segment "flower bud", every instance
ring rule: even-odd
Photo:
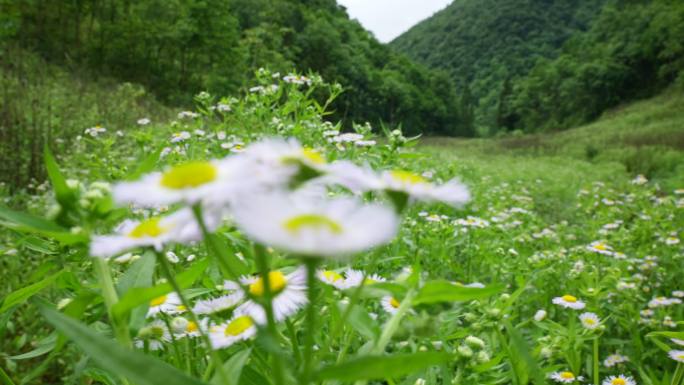
[[[485,342],[481,339],[477,337],[473,336],[469,336],[465,338],[465,343],[472,348],[479,349],[483,349],[485,346]]]
[[[473,356],[473,352],[471,348],[466,345],[460,345],[457,349],[457,351],[462,357],[469,358]]]

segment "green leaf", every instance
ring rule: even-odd
[[[37,347],[33,350],[26,353],[8,357],[9,359],[14,360],[21,360],[33,358],[38,357],[47,353],[51,351],[55,348],[57,341],[57,334],[53,333],[47,337],[37,343]]]
[[[118,281],[117,288],[119,295],[124,295],[129,289],[134,288],[148,287],[152,285],[152,281],[153,277],[156,259],[154,254],[150,251],[142,255],[142,257],[133,263]]]
[[[73,234],[66,229],[51,221],[25,213],[15,211],[10,209],[5,206],[0,205],[0,225],[7,227],[20,232],[25,232],[36,233],[56,240],[63,244],[69,245],[79,243],[84,243],[88,241],[88,237],[83,234]]]
[[[483,288],[476,288],[460,286],[447,281],[432,281],[426,283],[420,290],[414,300],[414,305],[423,304],[428,304],[442,302],[459,302],[475,300],[486,298],[503,290],[503,285],[493,285]]]
[[[347,322],[360,334],[370,340],[377,340],[380,334],[380,330],[378,326],[365,310],[359,306],[353,305],[348,315]],[[344,314],[348,306],[350,306],[339,303],[340,313]]]
[[[214,374],[213,378],[211,379],[210,383],[216,385],[238,385],[243,368],[244,368],[251,353],[251,349],[245,349],[235,354],[223,364],[224,373],[227,375],[228,383],[226,384],[222,383],[221,376],[218,372]]]
[[[394,378],[416,372],[427,367],[441,364],[449,360],[449,355],[437,352],[422,352],[424,353],[406,354],[400,354],[389,356],[366,356],[353,359],[338,365],[328,366],[318,371],[317,376],[319,380],[334,379],[345,381],[349,381]]]
[[[545,385],[546,383],[543,373],[532,355],[528,344],[518,330],[511,325],[509,321],[504,323],[509,336],[510,334],[509,356],[511,363],[518,378],[520,384],[528,384],[530,375],[536,385]]]
[[[156,298],[169,293],[173,290],[172,286],[168,283],[164,283],[152,287],[144,288],[130,288],[126,293],[112,308],[112,314],[118,318],[124,316],[133,309],[138,306],[146,304]],[[208,266],[209,260],[206,258],[195,263],[187,270],[177,276],[176,279],[181,288],[186,288],[192,285],[195,281],[201,277]]]
[[[148,155],[138,166],[134,171],[127,179],[130,180],[135,180],[139,178],[144,174],[148,173],[154,170],[160,155],[162,148],[160,147],[155,151]]]
[[[128,350],[113,341],[106,338],[92,330],[85,325],[62,314],[46,306],[40,306],[40,310],[43,315],[55,328],[73,341],[101,367],[114,374],[127,378],[137,385],[204,385],[204,383],[187,375],[169,364],[137,351]]]
[[[58,165],[48,146],[45,144],[44,151],[44,159],[47,172],[55,193],[57,202],[63,207],[69,207],[73,205],[75,197],[71,189],[67,186],[66,181],[60,170]]]
[[[651,332],[645,336],[651,338],[656,337],[662,337],[680,339],[684,339],[684,332],[665,332],[662,331],[658,332]]]
[[[1,313],[12,307],[23,303],[31,297],[50,285],[57,278],[64,272],[61,271],[40,281],[15,291],[6,296],[0,308],[0,313]]]

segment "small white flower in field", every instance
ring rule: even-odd
[[[194,134],[198,136],[202,137],[206,135],[206,132],[205,131],[200,129],[196,129],[195,131],[194,129]]]
[[[361,147],[369,147],[374,146],[378,143],[374,140],[360,140],[355,142],[355,145]]]
[[[339,135],[339,131],[337,130],[332,129],[330,130],[326,130],[322,132],[322,135],[325,137],[333,137]]]
[[[426,385],[426,380],[422,378],[418,378],[415,382],[414,385]]]
[[[170,142],[173,143],[183,142],[184,141],[191,138],[191,134],[186,131],[182,131],[180,132],[173,133]]]
[[[579,300],[575,297],[567,294],[561,297],[557,297],[553,298],[552,303],[566,308],[570,308],[576,310],[581,310],[586,306],[585,303]]]
[[[250,173],[265,180],[274,181],[269,184],[283,184],[294,177],[301,176],[308,180],[325,172],[327,165],[325,157],[319,152],[313,149],[304,147],[295,139],[284,140],[275,138],[260,141],[247,147],[241,155],[249,164]]]
[[[181,202],[189,204],[194,204],[202,200],[220,203],[231,200],[239,190],[249,189],[250,183],[238,183],[244,175],[244,162],[237,158],[228,158],[218,161],[194,161],[171,167],[163,171],[147,174],[137,181],[129,182],[121,182],[113,187],[113,199],[119,204],[134,203],[138,205],[148,207],[163,204],[171,204]]]
[[[615,205],[615,201],[612,200],[607,198],[604,198],[600,201],[603,203],[608,206],[612,206]]]
[[[364,136],[362,134],[354,133],[344,133],[334,137],[333,138],[333,142],[342,143],[351,143],[359,141],[364,139]]]
[[[191,111],[182,111],[178,113],[178,119],[182,119],[186,118],[190,119],[194,119],[199,117],[199,114]]]
[[[579,317],[582,324],[584,328],[591,330],[593,330],[599,327],[600,325],[600,320],[598,316],[594,313],[588,312],[584,312],[586,313],[582,313]]]
[[[594,252],[605,255],[611,255],[611,257],[614,253],[612,247],[611,247],[605,243],[600,241],[595,241],[588,245],[587,248],[588,250]]]
[[[165,244],[174,243],[184,243],[202,240],[202,231],[195,221],[191,210],[186,208],[164,217],[154,217],[141,221],[126,221],[119,226],[116,235],[99,235],[91,237],[90,254],[95,257],[108,258],[137,247],[150,246],[160,251]],[[210,231],[216,228],[218,220],[206,215],[205,222]]]
[[[180,298],[178,294],[174,292],[158,297],[150,301],[148,310],[147,317],[152,317],[160,313],[169,314],[178,314],[186,311],[187,309],[183,306]]]
[[[301,75],[291,74],[287,75],[283,77],[283,82],[299,85],[307,84],[305,85],[311,85],[312,81],[311,79],[305,76]]]
[[[680,243],[680,242],[679,238],[672,236],[665,238],[665,244],[668,245],[676,245]]]
[[[575,376],[572,372],[568,371],[565,371],[561,372],[555,372],[550,375],[550,378],[555,381],[561,383],[568,383],[579,382],[583,381],[583,377],[581,376]]]
[[[671,338],[671,341],[676,344],[682,346],[684,346],[684,340],[681,339]]]
[[[672,296],[680,298],[684,298],[684,291],[678,290],[672,292]]]
[[[209,338],[213,349],[220,349],[228,347],[238,342],[249,339],[256,335],[257,330],[255,322],[249,315],[236,312],[232,319],[222,324],[209,327]]]
[[[335,271],[331,270],[317,270],[317,276],[321,281],[334,287],[338,289],[342,290],[347,288],[346,279],[339,273]]]
[[[211,314],[230,309],[236,306],[244,299],[244,295],[240,292],[235,292],[233,293],[214,298],[203,300],[198,300],[193,307],[193,312],[197,314]]]
[[[191,262],[196,259],[196,255],[195,254],[191,254],[187,256],[186,259],[187,262]]]
[[[486,287],[483,283],[479,282],[472,282],[474,283],[465,284],[462,286],[469,288],[474,288],[481,289]],[[508,295],[504,293],[501,297],[502,297],[503,300],[505,300],[504,296]]]
[[[170,147],[164,147],[160,153],[160,158],[164,158],[165,157],[172,152],[173,149]]]
[[[230,105],[223,103],[218,103],[216,106],[216,110],[220,112],[229,112],[232,110]]]
[[[373,285],[371,284],[386,282],[386,279],[376,274],[370,274],[364,278],[364,274],[362,271],[353,269],[347,269],[345,272],[346,282],[347,288],[357,287],[361,285]]]
[[[126,253],[116,258],[115,257],[113,261],[116,263],[123,264],[135,261],[136,260],[141,258],[141,256],[136,254],[130,253]]]
[[[670,358],[676,361],[684,363],[684,351],[680,350],[670,350],[669,353]]]
[[[125,134],[122,130],[118,130],[115,132],[118,137],[124,137],[125,135]]]
[[[670,316],[665,316],[663,320],[663,325],[672,328],[676,328],[677,324],[674,322]]]
[[[308,302],[307,297],[306,270],[304,267],[300,267],[288,275],[278,270],[270,271],[268,275],[269,286],[272,296],[272,301],[275,321],[281,321],[299,311]],[[259,324],[263,324],[267,321],[265,312],[261,305],[251,300],[249,300],[238,307],[237,312],[251,316],[253,320]],[[247,286],[249,292],[252,296],[261,297],[265,295],[264,279],[260,276],[241,278],[242,284]],[[237,291],[242,293],[242,289],[237,285]]]
[[[669,298],[661,296],[660,297],[656,297],[649,301],[648,306],[650,308],[664,307],[682,303],[682,300],[681,300],[677,298]]]
[[[645,309],[641,311],[640,310],[640,315],[645,318],[651,317],[654,315],[654,311],[650,309]]]
[[[184,328],[176,333],[177,337],[181,338],[185,337],[196,338],[200,337],[202,330],[207,330],[208,328],[209,319],[207,318],[200,321],[201,325],[198,325],[197,322],[186,320],[180,316],[172,321],[174,321],[180,318],[180,319],[184,320],[183,324]]]
[[[166,253],[166,257],[169,262],[173,264],[179,263],[180,262],[180,258],[172,251],[167,251]]]
[[[543,321],[546,317],[547,316],[547,312],[545,310],[541,309],[535,313],[534,318],[535,321],[539,322]]]
[[[262,86],[256,86],[249,88],[249,92],[252,93],[261,93],[265,91],[265,88]]]
[[[647,184],[648,180],[644,175],[640,174],[639,174],[631,181],[632,184],[639,185]]]
[[[142,118],[137,120],[137,124],[143,126],[147,125],[151,123],[151,120],[148,118]]]
[[[617,284],[616,288],[621,291],[623,290],[634,289],[636,288],[636,284],[623,281],[619,281]]]
[[[142,349],[147,345],[148,349],[153,351],[160,350],[164,347],[164,343],[172,342],[171,334],[164,322],[160,320],[156,320],[139,330],[138,336],[134,341],[136,348]]]
[[[456,225],[467,227],[486,228],[490,226],[489,221],[476,217],[472,216],[468,216],[465,219],[461,218],[455,220],[454,223]]]
[[[603,362],[604,366],[609,368],[625,362],[629,362],[629,357],[616,353],[608,356]]]
[[[392,209],[379,204],[363,204],[355,199],[343,198],[328,200],[311,200],[305,195],[287,195],[282,192],[252,197],[233,208],[233,213],[236,224],[247,235],[258,242],[288,251],[299,255],[325,257],[343,256],[363,251],[390,242],[395,235],[398,227],[398,218]]]
[[[216,138],[219,140],[225,140],[227,136],[227,135],[225,131],[220,131],[216,133]]]
[[[73,301],[73,298],[62,298],[57,304],[57,309],[60,310],[64,309],[67,306]]]
[[[88,128],[84,130],[84,133],[92,137],[97,137],[101,134],[105,133],[107,130],[106,128],[99,126],[101,125],[96,125],[96,126]]]
[[[636,381],[631,377],[620,374],[621,375],[615,376],[611,376],[605,379],[602,383],[602,385],[636,385]]]
[[[391,296],[386,296],[381,299],[381,305],[383,309],[384,310],[388,313],[391,314],[395,314],[398,310],[400,306],[401,303],[395,298]]]

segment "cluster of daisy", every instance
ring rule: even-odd
[[[96,126],[84,129],[84,135],[88,135],[94,138],[98,137],[100,134],[104,134],[107,130],[107,129],[99,125],[96,125]]]

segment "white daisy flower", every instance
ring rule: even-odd
[[[676,361],[684,363],[684,351],[680,350],[672,350],[668,353],[670,357],[670,358]]]
[[[665,238],[665,244],[668,245],[676,245],[680,243],[680,242],[679,238],[672,236]]]
[[[390,242],[397,232],[399,220],[393,210],[378,204],[369,204],[365,205],[354,199],[344,198],[329,200],[317,200],[305,199],[306,195],[287,195],[283,193],[274,193],[254,197],[233,208],[234,219],[238,227],[256,241],[300,255],[332,257],[348,255]]]
[[[92,137],[98,137],[100,133],[101,134],[106,132],[107,130],[106,128],[99,126],[101,125],[96,125],[96,126],[88,128],[84,130],[84,133]]]
[[[684,291],[678,290],[674,291],[673,290],[672,295],[673,297],[684,298]]]
[[[609,368],[625,362],[629,362],[629,357],[616,353],[608,356],[604,361],[604,366]]]
[[[201,336],[201,330],[208,330],[208,323],[210,319],[206,318],[200,321],[201,325],[198,325],[196,322],[188,320],[183,317],[177,317],[171,320],[170,325],[175,337],[180,338],[190,337],[191,338],[196,338]]]
[[[656,297],[649,301],[648,306],[649,308],[653,308],[670,306],[676,304],[681,304],[682,302],[683,301],[677,298],[669,298],[661,296],[660,297]]]
[[[332,270],[317,270],[317,276],[321,281],[338,289],[342,290],[347,288],[346,281],[342,274]]]
[[[216,161],[195,161],[171,167],[162,172],[150,173],[138,181],[117,183],[113,189],[113,198],[119,204],[134,204],[147,207],[182,202],[191,205],[203,200],[222,203],[231,200],[238,192],[249,188],[251,182],[245,182],[244,161],[236,157],[231,157]]]
[[[352,269],[348,269],[345,271],[346,283],[347,288],[357,287],[361,285],[371,285],[375,283],[379,283],[386,282],[386,279],[376,274],[370,274],[364,278],[364,272],[358,270]]]
[[[165,323],[160,320],[156,320],[140,330],[138,335],[134,341],[135,348],[143,349],[147,343],[148,350],[155,351],[163,349],[165,343],[171,342],[171,335]]]
[[[586,305],[584,302],[580,301],[575,297],[571,295],[565,295],[561,297],[556,297],[551,301],[555,304],[566,308],[570,308],[575,310],[579,310],[583,309]]]
[[[249,339],[256,335],[257,329],[253,319],[249,315],[238,313],[236,312],[232,319],[222,324],[209,327],[209,338],[213,349],[220,349],[228,347],[238,342]]]
[[[238,291],[230,294],[204,300],[198,300],[193,307],[193,312],[196,314],[211,314],[230,309],[236,306],[244,299],[244,295]]]
[[[684,346],[684,340],[680,339],[673,338],[669,339],[674,343],[680,346]]]
[[[189,132],[185,131],[180,131],[182,132],[177,132],[172,134],[172,136],[170,140],[171,143],[179,143],[191,138],[191,134]]]
[[[535,313],[534,318],[535,321],[540,322],[546,318],[547,314],[547,313],[545,310],[541,309]]]
[[[252,160],[255,164],[264,166],[272,173],[276,173],[285,174],[293,177],[301,172],[313,172],[314,174],[323,172],[327,164],[325,157],[315,150],[310,148],[303,147],[297,140],[292,138],[287,140],[276,138],[269,138],[248,146],[242,154],[246,158]]]
[[[147,313],[147,317],[152,317],[160,313],[162,313],[170,315],[184,313],[187,309],[182,304],[181,300],[178,294],[174,292],[158,297],[150,301],[149,308]]]
[[[391,314],[395,314],[400,306],[400,301],[399,301],[395,298],[391,296],[384,296],[381,300],[381,305],[384,310],[388,313]]]
[[[595,241],[588,245],[587,248],[588,250],[600,254],[612,256],[614,253],[612,247],[611,247],[605,243],[600,241]]]
[[[274,313],[274,317],[276,321],[281,321],[300,310],[308,302],[307,298],[306,269],[302,265],[291,273],[286,275],[281,271],[275,270],[270,272],[268,276],[272,297],[272,305]],[[237,308],[236,312],[251,316],[253,320],[259,324],[263,324],[267,321],[265,312],[261,305],[251,300],[249,300]],[[264,296],[264,280],[259,276],[241,278],[242,284],[246,286],[252,296],[260,297]],[[231,287],[236,288],[241,293],[242,289],[233,282]]]
[[[600,320],[598,316],[594,313],[588,312],[584,312],[586,313],[582,313],[579,317],[582,324],[584,328],[591,330],[593,330],[599,327],[600,325]]]
[[[202,236],[201,230],[197,224],[190,209],[186,208],[164,217],[154,217],[141,221],[132,221],[128,220],[119,225],[116,235],[97,235],[92,237],[90,247],[90,255],[97,257],[108,258],[133,248],[147,246],[151,246],[160,251],[165,244],[174,243],[184,243],[201,240]],[[205,219],[206,226],[212,230],[218,225],[218,219],[208,215]]]
[[[621,375],[615,376],[611,376],[605,379],[602,383],[602,385],[636,385],[636,381],[631,377],[620,374]]]
[[[553,380],[560,383],[568,383],[579,382],[583,381],[583,377],[581,376],[575,376],[572,372],[568,371],[565,371],[561,372],[557,372],[551,373],[549,377]]]
[[[648,182],[648,180],[644,175],[640,174],[639,174],[630,182],[633,184],[638,185],[642,185]]]
[[[137,120],[137,124],[143,126],[147,125],[151,123],[151,120],[148,118],[142,118]]]
[[[186,118],[190,119],[194,119],[199,117],[199,114],[191,111],[182,111],[177,114],[178,119],[182,119]]]

